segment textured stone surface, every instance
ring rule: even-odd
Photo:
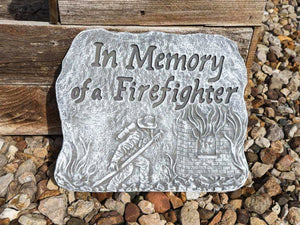
[[[181,210],[180,215],[180,219],[182,223],[182,225],[200,225],[200,216],[198,211],[197,210],[197,204],[185,204]]]
[[[90,201],[78,200],[78,201],[73,203],[69,208],[68,206],[68,214],[72,215],[70,216],[78,217],[82,219],[89,213],[93,210],[94,206],[94,203]]]
[[[5,208],[0,214],[0,219],[4,219],[8,218],[9,220],[13,220],[17,218],[20,212],[20,211],[13,209],[9,208]]]
[[[59,225],[64,223],[64,218],[66,214],[66,210],[67,206],[66,198],[64,195],[60,195],[60,196],[51,197],[43,200],[41,201],[39,206],[38,208],[40,212],[46,216],[54,223]]]
[[[146,200],[151,201],[149,202],[153,203],[155,211],[161,213],[163,213],[169,210],[171,206],[170,205],[169,199],[164,193],[158,192],[151,192],[146,194]]]
[[[144,214],[151,214],[155,212],[154,205],[154,204],[149,201],[143,200],[139,202],[138,205],[141,210]]]
[[[22,215],[18,220],[18,222],[22,225],[46,225],[47,223],[47,221],[40,215],[28,214],[26,215]]]
[[[263,214],[267,209],[269,209],[272,204],[272,200],[269,195],[264,193],[265,194],[257,195],[253,195],[249,197],[245,200],[245,208],[249,210],[250,211],[255,212],[259,214]]]
[[[100,214],[100,218],[98,219],[96,224],[99,225],[118,224],[120,224],[124,223],[124,221],[123,216],[118,213],[119,212],[113,211],[109,211],[111,212],[105,212]]]
[[[155,214],[145,215],[141,216],[138,221],[142,225],[154,225],[152,224],[161,225],[165,225],[166,223],[166,221],[165,220],[161,220],[159,214],[157,213],[153,213]]]
[[[115,210],[116,211],[121,215],[123,215],[125,210],[125,206],[124,203],[120,202],[122,201],[118,201],[111,199],[107,199],[105,203],[105,207],[111,210]]]
[[[14,177],[14,175],[10,173],[9,173],[5,175],[0,177],[0,197],[4,197],[6,194],[7,189],[9,185],[12,181]]]
[[[101,29],[92,29],[81,32],[74,40],[63,61],[61,73],[56,82],[56,93],[64,137],[63,147],[56,164],[55,177],[58,185],[72,191],[156,191],[227,191],[236,189],[244,183],[248,175],[248,169],[243,151],[243,143],[246,130],[247,117],[244,99],[244,89],[247,82],[246,67],[238,51],[236,43],[220,35],[198,34],[179,35],[160,32],[151,32],[139,34],[112,32]],[[176,174],[184,179],[173,180]]]
[[[126,205],[125,212],[124,216],[126,221],[129,222],[136,222],[138,218],[140,215],[140,210],[137,205],[136,205],[132,203],[129,203]]]

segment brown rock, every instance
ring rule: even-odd
[[[274,118],[275,117],[275,113],[274,109],[270,107],[266,107],[265,110],[265,112],[264,112],[266,116],[270,118]]]
[[[243,192],[243,191],[241,188],[237,190],[230,193],[230,198],[233,199],[240,198],[242,196]]]
[[[182,206],[183,206],[183,204],[182,200],[171,192],[167,193],[167,195],[168,196],[174,210],[175,209],[176,209]]]
[[[224,204],[222,205],[228,204],[228,199],[229,199],[227,194],[225,193],[220,193],[220,196],[221,204]]]
[[[280,171],[290,171],[291,169],[291,165],[295,160],[292,156],[288,155],[285,155],[285,156],[281,158],[278,162],[277,164],[276,162],[276,168]]]
[[[272,211],[270,211],[263,214],[263,216],[264,220],[269,224],[274,224],[277,219],[278,219],[278,215],[274,212]]]
[[[38,199],[40,200],[54,196],[57,196],[61,194],[59,190],[47,190],[41,194]]]
[[[208,220],[212,218],[214,216],[214,212],[213,211],[201,208],[198,210],[200,217],[200,219],[203,220]]]
[[[275,141],[280,140],[284,138],[284,133],[282,129],[283,128],[281,128],[276,124],[271,125],[268,129],[268,134],[267,138],[271,141]]]
[[[267,225],[263,220],[256,217],[251,217],[250,220],[250,225]]]
[[[268,60],[271,62],[276,62],[277,61],[276,54],[275,55],[274,51],[270,51],[267,55]]]
[[[237,222],[243,224],[248,224],[249,220],[249,214],[247,210],[245,209],[237,209]]]
[[[9,225],[10,224],[10,220],[7,218],[5,219],[0,219],[0,225]]]
[[[266,135],[266,131],[265,127],[254,127],[251,132],[251,137],[254,139],[261,137],[264,137]]]
[[[256,154],[253,152],[246,152],[246,156],[247,160],[249,163],[253,163],[258,161],[258,157],[257,154]]]
[[[287,221],[288,220],[290,224],[297,225],[299,225],[300,223],[300,208],[296,207],[291,207],[289,210],[287,217]]]
[[[186,202],[184,206],[182,208],[180,212],[180,218],[182,225],[200,225],[200,216],[198,210],[197,212],[198,204],[196,201],[189,201],[191,202]]]
[[[215,225],[219,223],[222,217],[222,213],[220,210],[214,217],[209,224],[210,225]]]
[[[274,177],[270,177],[268,181],[264,184],[265,191],[272,197],[273,196],[275,196],[281,193],[282,191],[282,190],[278,182]]]
[[[164,216],[167,222],[175,223],[177,220],[177,216],[175,211],[173,210],[169,210],[168,212],[164,213]]]
[[[295,137],[291,139],[290,144],[291,148],[294,150],[300,146],[300,135],[299,137]]]
[[[270,165],[269,165],[258,162],[257,162],[252,166],[251,170],[255,178],[256,177],[263,177],[261,176],[265,175],[266,172],[274,166]]]
[[[14,145],[18,148],[19,151],[23,151],[27,146],[27,144],[25,140],[22,140],[18,142]]]
[[[274,141],[276,142],[271,142],[271,149],[276,153],[282,153],[284,149],[284,147],[282,143],[280,142],[282,141]]]
[[[247,197],[255,193],[256,192],[254,188],[252,187],[243,187],[242,190],[242,196],[246,196]]]
[[[264,193],[263,194],[257,195],[252,195],[245,200],[244,204],[245,208],[252,212],[255,212],[259,214],[263,214],[267,209],[269,209],[272,204],[272,200],[270,196],[268,194]]]
[[[137,205],[136,205],[132,203],[128,203],[126,206],[125,211],[125,220],[128,222],[136,222],[138,218],[140,215],[140,210]]]
[[[180,195],[180,197],[184,204],[187,200],[186,193],[186,192],[181,192]]]
[[[20,190],[20,186],[21,187],[17,181],[12,181],[8,186],[6,198],[6,201],[8,201],[18,194]]]
[[[261,150],[260,153],[260,157],[261,161],[265,164],[272,164],[272,166],[275,162],[277,158],[276,155],[276,154],[272,149],[268,148]]]
[[[112,197],[113,195],[113,193],[111,192],[105,192],[101,193],[92,193],[92,196],[96,198],[97,198],[98,201],[101,202],[107,199]]]
[[[160,219],[160,215],[157,213],[153,213],[155,214],[145,215],[141,216],[139,219],[139,223],[142,225],[165,225],[166,223],[166,221]]]
[[[87,201],[90,196],[90,193],[86,192],[75,192],[75,198],[78,199]]]
[[[67,225],[85,225],[85,223],[82,219],[76,218],[70,218],[72,219],[68,220]]]
[[[227,209],[223,215],[220,223],[218,224],[221,225],[234,225],[237,219],[237,216],[235,211],[230,209]]]
[[[256,100],[252,101],[252,106],[255,110],[256,109],[265,104],[264,99],[254,99]]]
[[[260,122],[260,120],[256,115],[252,114],[249,118],[248,122],[248,126],[250,127],[255,126]]]
[[[213,197],[212,201],[216,204],[221,204],[220,198],[218,193],[213,193]]]
[[[0,198],[0,207],[5,204],[6,200],[5,202],[5,198]]]
[[[101,213],[99,218],[98,219],[96,223],[98,225],[116,225],[125,223],[123,218],[118,212],[114,211],[108,211],[110,212],[105,212]]]
[[[154,204],[148,201],[144,200],[140,201],[140,203],[139,201],[138,206],[144,214],[151,214],[155,212],[154,205]]]
[[[34,202],[35,198],[37,189],[36,184],[37,183],[32,182],[29,182],[25,183],[21,186],[20,191],[21,194],[27,194],[32,202],[33,200]]]
[[[240,209],[242,206],[242,199],[232,199],[234,200],[230,200],[229,204],[231,205],[236,209]]]
[[[171,206],[169,200],[169,199],[164,193],[160,192],[149,192],[148,194],[147,192],[146,198],[145,196],[146,200],[147,200],[154,204],[155,211],[159,213],[164,213],[169,210]]]

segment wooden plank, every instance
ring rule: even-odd
[[[251,79],[251,69],[255,56],[257,44],[259,40],[260,35],[263,30],[263,27],[255,27],[253,33],[252,40],[251,38],[251,43],[249,49],[246,63],[248,78],[248,80]],[[244,96],[246,100],[246,105],[249,113],[252,106],[252,102],[248,101],[248,97],[251,93],[251,85],[253,85],[253,82],[248,82],[248,83],[245,90]]]
[[[252,37],[251,42],[248,53],[246,64],[248,74],[250,74],[251,70],[251,67],[253,63],[255,57],[256,49],[259,38],[260,35],[263,30],[263,27],[255,27],[253,33]]]
[[[61,24],[94,25],[197,25],[220,26],[256,26],[261,24],[265,0],[215,0],[211,1],[203,0],[163,0],[110,0],[58,0]]]
[[[0,0],[0,19],[20,20],[41,21],[49,21],[49,7],[48,0]]]
[[[57,24],[59,22],[58,9],[57,0],[49,0],[49,11],[50,23],[53,24]]]
[[[48,23],[34,22],[8,21],[0,21],[0,50],[1,54],[0,61],[0,84],[26,84],[51,85],[56,79],[60,71],[61,62],[69,47],[74,37],[81,31],[87,29],[96,27],[82,26],[73,26],[49,25]],[[113,31],[144,32],[152,30],[162,31],[176,33],[195,33],[199,32],[203,33],[220,34],[225,36],[237,42],[239,47],[240,52],[244,59],[246,59],[253,31],[253,28],[234,28],[187,26],[189,27],[148,27],[126,26],[105,26],[104,28]]]
[[[48,86],[17,85],[0,85],[0,135],[36,135],[57,134],[61,134],[60,123],[55,96],[54,93],[54,89]]]

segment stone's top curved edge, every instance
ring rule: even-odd
[[[134,33],[126,31],[111,31],[100,27],[98,28],[93,28],[84,30],[79,33],[78,34],[74,39],[73,42],[78,36],[78,38],[85,33],[93,31],[102,31],[110,34],[117,35],[123,35],[121,34],[136,36],[146,36],[152,34],[152,33],[161,34],[168,36],[174,36],[172,35],[181,36],[216,36],[220,37],[233,44],[236,50],[238,51],[238,47],[237,42],[234,41],[220,34],[215,34],[197,33],[187,33],[183,34],[171,32],[155,31],[154,30],[136,33]]]

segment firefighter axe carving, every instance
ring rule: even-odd
[[[104,182],[108,180],[110,178],[114,176],[123,169],[131,163],[135,158],[141,154],[155,142],[159,139],[161,134],[160,131],[159,132],[155,134],[151,140],[136,152],[124,162],[122,164],[119,168],[119,169],[108,174],[100,180],[97,182],[95,182],[95,185],[99,185]]]

